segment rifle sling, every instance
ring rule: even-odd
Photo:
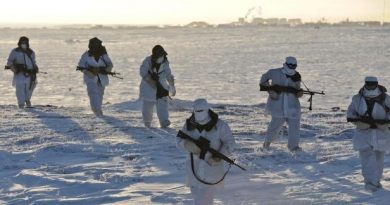
[[[231,166],[231,164],[229,164],[229,166],[227,170],[223,175],[221,179],[215,182],[208,182],[201,179],[197,176],[195,172],[194,165],[193,153],[190,153],[191,162],[191,166],[192,172],[195,178],[202,183],[208,185],[214,185],[218,184],[223,181],[230,170]]]

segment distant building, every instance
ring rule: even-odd
[[[268,25],[274,26],[278,25],[279,21],[279,19],[277,18],[267,18],[269,19],[265,19],[265,24]]]
[[[277,26],[295,26],[300,25],[302,24],[302,20],[298,18],[294,19],[280,18],[254,18],[250,24],[253,25],[258,25]]]
[[[349,20],[349,18],[348,18],[344,21],[342,21],[334,24],[334,26],[361,26],[364,24],[361,22],[354,22]]]
[[[365,21],[361,23],[363,24],[361,25],[368,26],[381,26],[381,22],[377,21]]]
[[[298,18],[294,19],[288,19],[288,21],[287,21],[290,26],[295,26],[302,25],[302,20]]]
[[[239,24],[243,25],[247,23],[245,19],[246,18],[239,18],[238,21]]]
[[[251,23],[253,25],[264,25],[266,21],[265,20],[264,18],[254,18]]]
[[[288,24],[287,18],[281,18],[278,20],[278,24],[284,25],[282,24]]]
[[[382,26],[386,27],[390,27],[390,22],[383,22]]]

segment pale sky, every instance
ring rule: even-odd
[[[0,20],[0,24],[134,24],[186,24],[192,21],[206,21],[212,23],[225,23],[235,21],[240,17],[244,17],[247,12],[250,8],[255,7],[251,16],[267,18],[273,17],[296,18],[301,18],[305,21],[316,21],[324,17],[327,21],[331,22],[343,20],[347,18],[351,20],[365,20],[390,21],[390,0],[0,0],[1,4]]]

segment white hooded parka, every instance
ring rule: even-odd
[[[143,100],[152,102],[156,102],[157,100],[156,98],[157,90],[156,86],[149,83],[147,79],[145,78],[149,78],[151,77],[149,73],[150,72],[152,72],[152,61],[151,56],[147,56],[144,60],[140,68],[140,75],[142,78],[140,85],[140,99]],[[160,67],[158,72],[159,80],[162,86],[167,90],[171,92],[173,91],[174,87],[173,85],[168,83],[168,81],[173,82],[173,76],[171,73],[171,68],[170,68],[168,60],[166,60],[166,61],[162,63]]]
[[[79,60],[78,66],[83,68],[94,67],[98,67],[102,68],[105,67],[105,71],[111,72],[112,68],[113,68],[113,64],[111,60],[108,55],[109,54],[104,54],[98,58],[100,59],[96,60],[93,56],[89,55],[88,51],[86,51],[81,57],[80,62]],[[105,86],[104,87],[109,85],[109,79],[107,75],[99,73],[95,76],[91,77],[91,76],[86,74],[85,72],[89,72],[84,70],[84,83],[88,85],[88,84],[93,83],[97,84],[100,79],[101,86]]]
[[[388,128],[384,129],[378,129],[380,128],[373,129],[370,128],[366,129],[355,129],[353,141],[354,149],[357,150],[361,150],[372,146],[373,150],[382,151],[390,151],[390,132]],[[361,116],[365,116],[367,111],[367,106],[363,92],[362,88],[357,95],[353,96],[352,101],[348,108],[347,117],[355,119]],[[390,120],[390,114],[389,110],[390,106],[390,97],[386,93],[386,88],[379,86],[383,96],[383,102],[381,103],[375,102],[372,113],[372,118],[378,120]]]
[[[278,99],[275,100],[268,97],[266,108],[266,113],[272,115],[272,117],[285,118],[300,119],[301,115],[301,108],[299,100],[297,96],[293,93],[281,92],[279,95]],[[286,75],[283,71],[283,68],[278,68],[276,69],[271,69],[261,76],[260,85],[264,85],[267,86],[271,85],[269,81],[272,81],[272,85],[276,85],[293,87],[300,90],[300,81],[295,82],[291,79],[286,77]]]
[[[32,70],[33,70],[36,65],[35,57],[35,53],[33,51],[30,57],[24,52],[20,50],[19,52],[20,48],[16,48],[11,51],[11,52],[7,61],[7,66],[14,67],[18,64],[22,64],[26,66],[27,69]],[[23,72],[19,72],[14,74],[12,84],[14,86],[16,86],[16,84],[30,84],[31,79],[30,76],[26,76]],[[39,81],[35,80],[35,84],[39,83],[37,82]]]
[[[201,136],[209,140],[211,147],[219,151],[223,154],[227,156],[231,154],[235,146],[235,141],[232,135],[230,128],[227,123],[217,117],[215,126],[208,131],[203,129],[201,132],[197,129],[189,129],[188,122],[194,116],[192,116],[183,127],[182,131],[191,137],[197,140]],[[196,175],[206,182],[216,182],[222,178],[226,171],[224,164],[225,163],[222,159],[219,163],[212,165],[208,164],[207,160],[212,157],[210,153],[206,153],[205,160],[201,159],[196,155],[193,155],[194,163],[194,168]],[[201,182],[195,178],[192,171],[190,153],[186,150],[188,153],[186,162],[187,172],[187,185],[191,187],[204,187],[210,186]],[[177,138],[177,147],[185,150],[184,145],[185,139]],[[223,187],[223,180],[222,182],[212,186],[219,187]]]

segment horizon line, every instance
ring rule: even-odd
[[[226,23],[212,23],[205,21],[200,20],[196,20],[183,24],[169,24],[171,23],[163,24],[141,24],[119,23],[6,23],[0,22],[0,27],[4,28],[5,27],[17,28],[22,27],[29,27],[33,28],[38,27],[46,27],[69,26],[120,26],[141,27],[147,27],[152,26],[156,27],[173,26],[185,26],[190,24],[199,22],[204,23],[206,23],[213,26],[233,24],[238,22],[234,21]],[[390,23],[390,21],[372,20],[352,20],[348,18],[340,21],[330,22],[318,20],[316,21],[303,21],[302,19],[302,24],[319,23],[332,24],[336,24],[346,22],[379,22],[383,24],[384,23]],[[265,19],[299,19],[301,18],[262,18]],[[247,22],[245,23],[251,24],[251,22]]]

